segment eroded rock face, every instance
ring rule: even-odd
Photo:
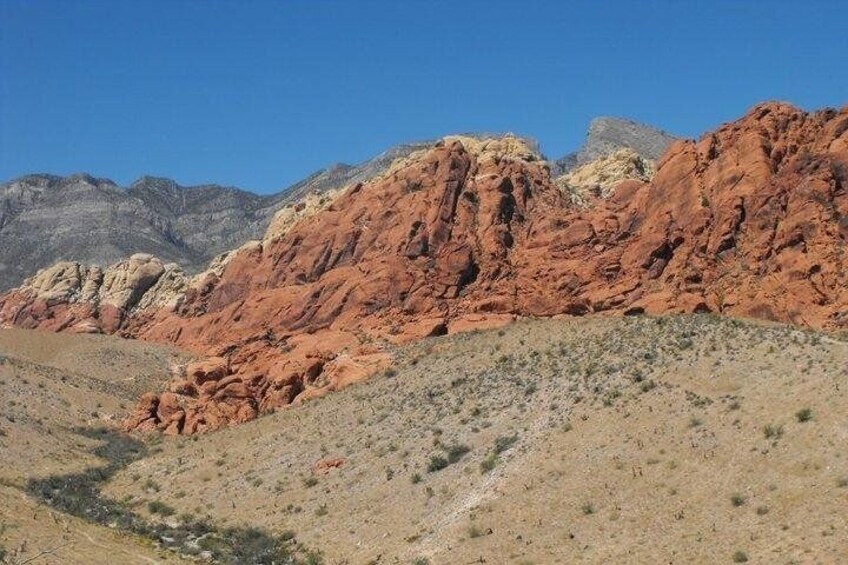
[[[655,172],[655,166],[654,162],[641,156],[631,149],[620,149],[611,154],[585,164],[561,176],[556,179],[557,184],[570,196],[572,203],[582,206],[587,206],[591,201],[593,196],[608,199],[613,193],[615,187],[626,180],[635,180],[647,183],[653,179]]]
[[[75,262],[62,262],[40,271],[17,289],[0,298],[0,323],[25,327],[36,327],[58,331],[66,330],[84,333],[114,333],[119,331],[125,319],[133,312],[170,307],[171,310],[182,299],[188,278],[177,264],[163,264],[159,259],[147,254],[136,254],[128,259],[118,262],[104,270],[97,266],[85,266]]]
[[[630,149],[646,160],[655,161],[660,158],[677,138],[664,131],[651,126],[626,119],[613,117],[598,117],[591,121],[584,144],[578,151],[551,162],[551,169],[554,176],[558,177],[586,164],[606,157],[621,149]]]
[[[180,345],[212,358],[221,370],[185,373],[166,393],[145,397],[127,426],[132,429],[162,429],[172,433],[194,433],[239,421],[346,386],[386,366],[388,357],[382,344],[507,323],[519,316],[579,315],[594,312],[713,312],[778,320],[823,328],[845,328],[848,324],[848,288],[841,255],[848,233],[848,110],[806,113],[786,104],[766,104],[698,141],[678,141],[658,163],[653,181],[626,180],[613,187],[607,200],[590,194],[587,207],[575,207],[552,178],[546,162],[518,138],[484,141],[453,136],[434,148],[409,155],[377,180],[349,188],[327,207],[275,237],[231,253],[202,284],[191,283],[173,308],[135,310],[120,318],[119,330],[123,335]],[[51,300],[32,301],[33,290],[12,292],[0,299],[0,318],[7,323],[54,329],[68,307],[67,288],[83,287],[87,275],[66,265],[56,275],[43,275]]]

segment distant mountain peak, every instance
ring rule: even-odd
[[[626,118],[610,116],[600,116],[591,120],[583,146],[579,150],[552,162],[552,176],[559,176],[577,167],[598,159],[607,157],[619,149],[631,149],[642,157],[653,161],[659,159],[666,150],[678,138],[661,129]]]
[[[132,183],[129,188],[131,189],[145,187],[179,187],[178,183],[172,179],[166,177],[162,177],[151,175],[144,175]]]

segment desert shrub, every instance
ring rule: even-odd
[[[656,387],[656,385],[655,381],[651,380],[646,380],[648,381],[642,381],[640,384],[640,389],[642,393],[646,393],[650,391]]]
[[[498,461],[498,456],[494,453],[492,453],[483,460],[480,465],[481,469],[481,473],[485,474],[493,470],[496,466]]]
[[[167,504],[160,501],[150,501],[147,505],[148,511],[152,514],[156,514],[160,515],[164,517],[171,516],[175,513],[175,509]]]
[[[746,498],[742,495],[737,493],[732,495],[730,499],[733,506],[738,507],[743,506],[746,502]]]
[[[495,441],[494,450],[497,455],[504,452],[511,448],[518,440],[518,436],[519,435],[515,434],[511,436],[502,436],[498,437]]]
[[[449,463],[452,464],[458,461],[466,454],[470,451],[469,447],[463,444],[452,444],[445,449]]]
[[[450,464],[447,458],[439,454],[431,456],[427,466],[427,471],[431,473],[441,470],[445,468]]]
[[[594,505],[590,502],[585,502],[581,507],[581,512],[585,515],[590,515],[594,513],[595,511]]]
[[[782,425],[774,425],[770,424],[763,427],[763,432],[766,439],[779,439],[783,434],[784,430]]]
[[[795,413],[796,418],[799,423],[807,422],[813,419],[813,414],[812,409],[807,407],[800,410]]]
[[[748,557],[746,553],[744,551],[738,550],[733,554],[733,562],[738,563],[744,563],[748,561]]]

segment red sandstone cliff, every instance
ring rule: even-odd
[[[660,161],[653,182],[624,181],[608,199],[594,199],[588,208],[574,206],[550,177],[547,164],[516,138],[485,141],[449,137],[437,147],[411,156],[375,181],[351,187],[326,208],[279,236],[239,250],[224,266],[189,288],[166,308],[121,309],[112,304],[42,295],[25,286],[0,298],[0,322],[50,329],[92,327],[133,337],[176,344],[213,358],[194,366],[165,393],[145,395],[128,427],[192,433],[255,417],[260,412],[299,401],[365,377],[388,362],[381,344],[507,322],[515,317],[598,312],[718,312],[830,328],[848,327],[848,296],[844,253],[848,230],[848,108],[807,113],[786,104],[762,104],[741,119],[697,140],[676,142]]]

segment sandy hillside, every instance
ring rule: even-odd
[[[173,554],[160,552],[147,540],[117,532],[51,509],[26,492],[27,480],[58,474],[75,472],[105,463],[93,451],[100,441],[75,432],[76,428],[93,428],[111,425],[132,405],[140,391],[169,379],[171,364],[183,358],[176,350],[99,336],[75,336],[10,329],[0,331],[0,446],[0,544],[9,563],[20,563],[29,559],[41,565],[74,563],[99,564],[127,563],[132,564],[181,562]]]
[[[135,501],[141,509],[160,501],[182,516],[204,516],[233,525],[258,525],[274,532],[291,532],[308,546],[321,549],[327,563],[733,563],[839,563],[848,553],[848,381],[848,345],[835,336],[782,326],[697,316],[689,317],[591,318],[521,322],[506,329],[431,339],[395,352],[395,368],[367,382],[250,423],[207,435],[162,441],[161,450],[119,471],[104,492],[113,498]]]

